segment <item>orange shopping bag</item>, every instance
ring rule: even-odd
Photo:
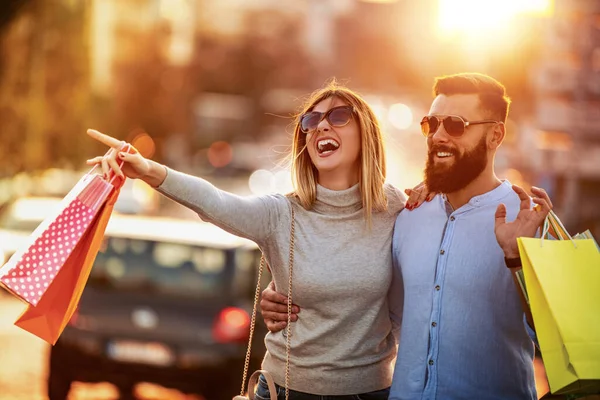
[[[50,343],[54,345],[67,324],[75,312],[95,259],[102,242],[105,230],[119,193],[120,188],[115,188],[108,200],[102,208],[92,224],[60,269],[60,272],[46,290],[36,306],[30,304],[14,324]]]
[[[113,175],[109,182],[91,172],[82,178],[63,200],[59,211],[42,222],[31,235],[27,246],[15,253],[11,258],[0,270],[0,283],[14,295],[28,303],[28,307],[14,324],[52,344],[56,342],[76,308],[102,240],[106,226],[124,180]]]

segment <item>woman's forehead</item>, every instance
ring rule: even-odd
[[[319,102],[313,107],[313,111],[321,112],[325,112],[334,107],[348,105],[345,101],[340,98],[336,96],[331,96]]]

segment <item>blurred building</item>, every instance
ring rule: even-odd
[[[515,183],[532,183],[549,189],[560,214],[571,229],[597,226],[600,216],[593,206],[600,198],[600,157],[598,128],[600,123],[600,62],[597,0],[555,0],[554,18],[517,17],[510,25],[498,20],[494,29],[478,24],[477,13],[466,15],[449,0],[299,0],[285,3],[273,0],[31,0],[0,39],[0,123],[3,145],[0,149],[0,176],[10,176],[20,171],[83,164],[85,159],[105,150],[81,133],[90,126],[129,141],[143,140],[152,157],[173,167],[208,177],[241,178],[259,169],[276,170],[289,149],[292,118],[307,95],[334,76],[363,95],[373,107],[388,137],[389,181],[405,188],[421,181],[426,146],[417,124],[430,105],[433,76],[468,71],[486,72],[504,82],[514,101],[506,140],[497,159],[499,172]],[[456,30],[444,30],[438,14],[442,11],[447,4],[445,18],[457,24]],[[456,22],[457,15],[469,18]],[[541,26],[543,35],[534,33]]]
[[[101,128],[127,138],[140,130],[149,130],[158,150],[155,157],[181,169],[210,169],[205,152],[217,142],[225,142],[235,146],[235,142],[260,143],[266,148],[290,143],[286,131],[303,98],[331,77],[338,77],[355,89],[398,96],[399,57],[393,56],[395,14],[389,14],[403,2],[375,4],[356,0],[304,0],[292,2],[283,7],[279,1],[263,0],[250,2],[238,0],[94,0],[91,8],[90,40],[91,86],[100,100],[96,108],[112,118],[98,119]],[[248,157],[239,156],[234,152],[231,163],[221,170],[240,164],[247,164]]]
[[[600,2],[596,0],[557,0],[555,16],[546,26],[541,60],[531,71],[531,81],[535,89],[535,115],[528,133],[521,140],[522,155],[519,167],[534,177],[534,184],[547,188],[561,217],[571,230],[593,229],[597,236],[600,232],[600,172]]]

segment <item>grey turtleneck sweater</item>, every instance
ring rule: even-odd
[[[387,211],[373,213],[371,230],[366,227],[358,184],[348,190],[334,191],[318,186],[316,202],[312,210],[306,210],[293,198],[277,195],[242,197],[219,190],[205,180],[168,169],[167,179],[158,189],[163,194],[197,212],[201,218],[237,235],[250,239],[259,245],[270,265],[277,291],[287,294],[291,207],[295,209],[295,248],[293,280],[293,301],[301,307],[300,319],[292,325],[290,365],[290,389],[303,392],[322,395],[360,394],[385,388],[391,384],[396,345],[389,316],[387,296],[392,274],[391,237],[395,220],[404,203],[404,195],[389,184],[385,187],[389,205]],[[282,332],[268,333],[265,340],[267,350],[262,367],[272,373],[276,382],[283,387],[285,380],[285,338]]]

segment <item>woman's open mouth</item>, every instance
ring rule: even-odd
[[[317,149],[318,155],[324,157],[324,156],[328,156],[332,154],[339,149],[340,145],[336,140],[329,138],[323,138],[325,139],[320,139],[317,143]]]

